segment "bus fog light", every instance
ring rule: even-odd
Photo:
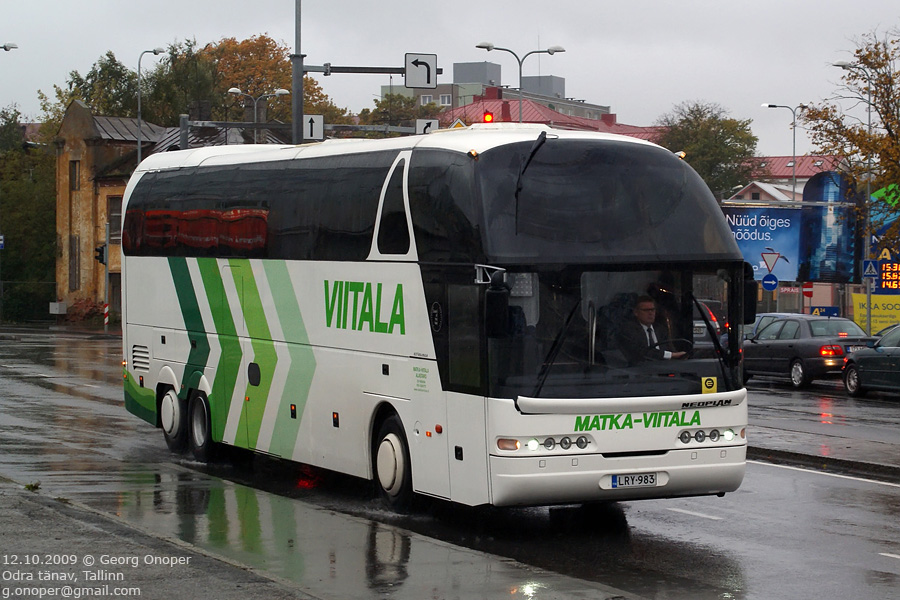
[[[692,437],[689,431],[682,431],[679,436],[680,441],[685,444],[687,444],[691,441]]]
[[[531,451],[536,451],[540,445],[537,439],[530,439],[527,444],[528,449]]]
[[[517,451],[520,447],[520,442],[515,439],[501,439],[503,438],[497,440],[497,445],[500,450],[513,451]]]
[[[568,450],[571,446],[571,441],[569,437],[563,437],[560,441],[559,443],[560,447],[564,450]]]
[[[735,433],[732,429],[728,429],[723,432],[723,436],[726,442],[727,441],[731,441],[735,438]]]
[[[720,432],[715,429],[709,432],[709,440],[712,442],[716,442],[718,441],[720,437]]]
[[[706,436],[705,432],[701,430],[699,430],[694,434],[694,439],[698,442],[702,442],[705,440]]]
[[[543,444],[544,448],[548,450],[552,450],[556,447],[556,443],[554,439],[555,438],[550,437],[546,438]]]
[[[588,443],[587,437],[583,436],[579,436],[576,440],[576,445],[579,449],[583,449],[587,447]]]

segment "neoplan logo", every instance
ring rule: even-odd
[[[389,313],[383,303],[383,283],[347,281],[330,282],[324,279],[324,298],[326,327],[362,331],[366,328],[369,332],[393,334],[396,329],[400,335],[405,335],[405,320],[402,284],[397,283],[389,315],[386,321],[382,318]]]

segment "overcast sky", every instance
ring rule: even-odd
[[[565,78],[566,96],[608,106],[621,123],[647,126],[684,100],[720,103],[734,118],[751,119],[761,155],[791,155],[791,111],[760,108],[762,102],[789,105],[821,101],[833,92],[842,72],[830,63],[851,58],[859,36],[874,31],[883,34],[900,26],[900,3],[896,0],[678,0],[633,0],[624,2],[574,0],[461,3],[430,0],[304,0],[302,4],[301,49],[308,64],[403,67],[405,52],[437,54],[442,83],[451,83],[454,62],[490,61],[502,65],[502,84],[517,87],[518,66],[511,54],[474,48],[485,40],[519,53],[560,44],[566,53],[528,56],[524,64],[524,75],[554,75]],[[64,85],[69,71],[84,73],[109,49],[134,71],[141,51],[193,38],[202,45],[226,37],[241,39],[264,33],[294,49],[296,0],[81,0],[0,0],[0,43],[15,42],[19,49],[0,53],[0,109],[14,104],[30,119],[39,118],[38,89],[52,97],[52,85]],[[318,79],[335,104],[355,112],[372,107],[381,87],[390,83],[388,75],[338,75]],[[797,155],[814,150],[803,130],[797,129]],[[155,56],[144,55],[142,69],[152,68]],[[403,85],[403,76],[394,76],[393,85]]]

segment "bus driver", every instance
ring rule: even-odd
[[[645,361],[658,360],[680,359],[685,356],[687,352],[663,350],[660,346],[661,337],[655,324],[656,314],[656,304],[652,297],[644,295],[637,298],[633,311],[634,319],[630,319],[620,325],[618,336],[619,347],[630,365]]]

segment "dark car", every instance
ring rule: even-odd
[[[797,314],[775,320],[761,330],[753,337],[744,342],[744,364],[745,376],[758,375],[787,376],[796,388],[807,386],[812,380],[841,374],[845,355],[865,348],[878,338],[869,336],[853,321],[843,318]]]
[[[855,351],[847,356],[844,361],[843,374],[843,381],[846,392],[852,396],[862,396],[869,390],[900,392],[900,327],[894,327],[888,331],[879,339],[868,347]]]

